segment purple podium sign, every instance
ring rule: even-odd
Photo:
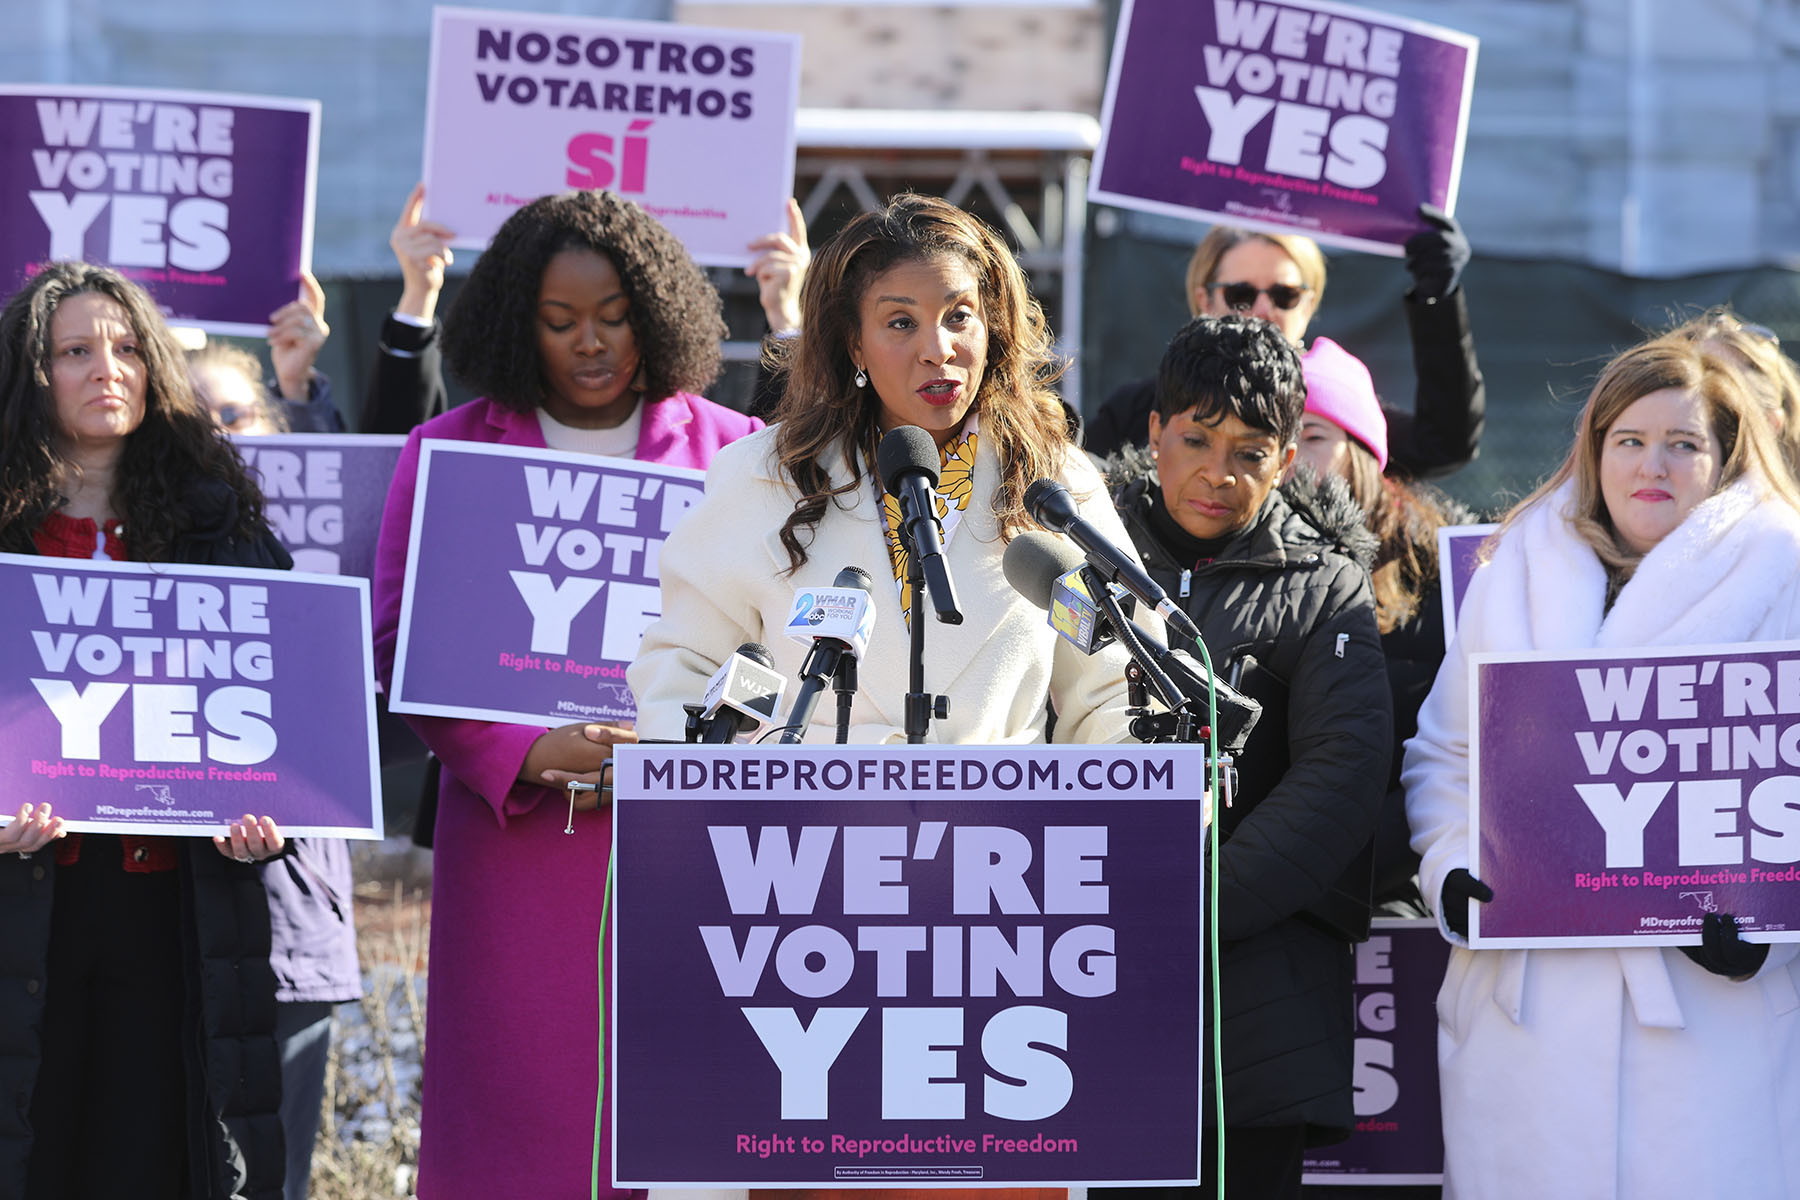
[[[112,267],[145,287],[172,323],[194,325],[216,334],[266,335],[270,313],[299,296],[301,272],[310,268],[320,104],[316,101],[219,93],[10,83],[0,89],[0,210],[0,293],[10,295],[47,261],[79,259]]]
[[[1357,946],[1353,992],[1357,1016],[1354,1077],[1355,1133],[1346,1142],[1306,1152],[1304,1183],[1349,1186],[1410,1186],[1442,1183],[1444,1159],[1438,1078],[1436,997],[1445,974],[1450,948],[1431,919],[1375,918],[1370,938]]]
[[[391,711],[556,726],[580,720],[631,721],[637,710],[624,675],[646,628],[662,611],[657,564],[665,538],[701,497],[704,474],[696,470],[540,449],[429,439],[422,443],[390,705]]]
[[[1567,654],[1476,655],[1472,660],[1470,775],[1476,875],[1494,888],[1494,901],[1470,907],[1470,943],[1485,947],[1697,945],[1705,912],[1731,913],[1756,942],[1800,942],[1800,642]]]
[[[798,34],[689,27],[671,23],[442,7],[434,8],[423,171],[428,216],[456,232],[455,247],[483,248],[515,209],[541,196],[571,189],[609,189],[640,204],[681,240],[695,260],[706,265],[747,266],[749,240],[786,227],[786,203],[793,189],[800,52]]]
[[[1283,233],[1398,257],[1406,239],[1423,227],[1416,210],[1423,201],[1454,211],[1476,58],[1477,39],[1440,27],[1344,4],[1294,0],[1124,0],[1108,80],[1089,198],[1099,202]]]
[[[283,434],[232,438],[240,453],[255,474],[264,495],[269,526],[294,557],[295,571],[373,579],[376,543],[387,493],[405,439],[403,435]]]
[[[615,821],[614,998],[607,1085],[613,1089],[613,1177],[628,1187],[862,1187],[1196,1183],[1199,1171],[1203,763],[1199,746],[849,747],[619,746]]]
[[[12,616],[0,629],[0,775],[10,805],[48,803],[78,831],[149,833],[220,833],[245,813],[273,816],[289,836],[379,837],[383,827],[374,729],[373,670],[367,582],[259,570],[78,560],[0,554],[0,611]]]
[[[1479,564],[1480,548],[1499,527],[1497,523],[1480,524],[1442,527],[1438,530],[1438,559],[1442,610],[1446,646],[1454,639],[1460,607]]]

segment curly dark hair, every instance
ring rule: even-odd
[[[538,348],[537,307],[544,270],[556,253],[573,248],[589,249],[607,258],[618,272],[630,303],[628,317],[640,354],[643,399],[656,402],[678,391],[700,393],[714,381],[720,370],[720,344],[727,335],[718,294],[677,238],[634,202],[606,191],[573,191],[534,199],[507,219],[481,255],[444,320],[444,357],[452,373],[472,390],[508,408],[524,412],[542,406],[545,392]]]
[[[1169,341],[1156,376],[1155,413],[1164,421],[1191,411],[1196,422],[1212,425],[1232,414],[1246,425],[1275,435],[1282,446],[1296,443],[1305,405],[1306,389],[1299,353],[1276,326],[1259,319],[1235,314],[1222,317],[1196,317]]]
[[[236,451],[191,391],[184,356],[154,303],[143,289],[109,268],[71,261],[48,264],[0,310],[0,551],[34,553],[32,534],[47,516],[67,502],[58,486],[77,468],[68,455],[52,391],[52,323],[60,305],[73,296],[94,292],[123,307],[137,340],[145,375],[144,413],[139,426],[125,437],[114,475],[112,509],[125,524],[127,550],[136,561],[165,561],[176,543],[193,532],[194,516],[189,501],[198,480],[217,481],[236,495],[236,534],[247,541],[267,534],[262,495]]]
[[[902,263],[950,257],[964,260],[979,284],[983,320],[988,332],[984,372],[972,408],[980,414],[982,440],[997,448],[1002,477],[992,504],[1004,540],[1035,524],[1024,510],[1023,494],[1032,481],[1057,475],[1072,445],[1062,407],[1052,388],[1066,365],[1053,351],[1044,315],[1007,243],[979,219],[942,199],[902,192],[879,211],[861,213],[816,253],[801,288],[802,334],[771,344],[770,363],[788,377],[784,397],[773,417],[778,459],[799,498],[778,535],[790,559],[789,574],[807,562],[806,545],[833,498],[855,493],[872,464],[879,435],[880,401],[873,388],[857,387],[851,349],[860,333],[862,296],[877,276]],[[852,478],[833,489],[827,468],[837,454],[849,464]]]

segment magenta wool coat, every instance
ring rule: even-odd
[[[575,836],[565,836],[566,803],[562,793],[516,781],[518,772],[541,727],[409,715],[407,720],[443,763],[436,829],[418,1195],[426,1199],[587,1196],[594,1155],[594,1103],[598,1081],[597,951],[611,837],[610,813],[577,813]],[[413,431],[400,457],[382,520],[373,590],[376,659],[384,686],[391,683],[421,439],[434,438],[544,447],[536,412],[516,413],[483,399],[447,412]],[[763,423],[691,394],[679,393],[645,407],[636,460],[704,469],[720,447],[761,427]],[[606,1196],[607,1154],[602,1156],[602,1196]]]

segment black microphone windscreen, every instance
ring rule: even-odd
[[[872,580],[867,572],[858,567],[852,566],[846,566],[839,571],[833,582],[833,587],[857,589],[872,593]]]
[[[881,438],[877,452],[877,468],[884,487],[890,495],[899,495],[901,478],[908,474],[923,473],[932,487],[937,485],[942,458],[937,445],[930,434],[921,427],[908,425],[892,429]]]
[[[1011,586],[1040,609],[1048,611],[1056,580],[1085,563],[1085,557],[1077,548],[1054,534],[1033,531],[1023,533],[1013,538],[1003,554],[1003,573]]]
[[[1040,523],[1052,530],[1065,531],[1071,522],[1079,518],[1079,513],[1069,492],[1060,482],[1046,478],[1036,481],[1028,486],[1024,495],[1024,505]]]
[[[774,665],[772,655],[766,646],[758,643],[746,643],[739,646],[735,653],[740,656],[755,662],[765,667],[773,669]]]

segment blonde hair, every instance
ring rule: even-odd
[[[251,407],[261,421],[275,432],[287,432],[288,426],[285,413],[269,397],[262,381],[262,367],[257,357],[245,349],[227,342],[209,339],[203,346],[186,352],[189,381],[196,398],[211,411],[212,398],[204,380],[198,373],[209,368],[240,374],[249,382],[255,399]]]
[[[1722,357],[1738,368],[1747,385],[1774,421],[1780,447],[1790,472],[1800,477],[1800,377],[1773,332],[1762,326],[1747,323],[1727,307],[1715,307],[1672,328],[1667,334],[1722,352]]]
[[[1304,235],[1255,231],[1215,224],[1196,247],[1190,261],[1186,277],[1187,299],[1191,317],[1202,315],[1198,297],[1205,287],[1214,282],[1220,261],[1230,250],[1247,241],[1261,240],[1283,251],[1298,267],[1303,283],[1309,290],[1315,310],[1322,297],[1326,282],[1325,258],[1317,243]]]
[[[1600,482],[1600,461],[1606,434],[1631,404],[1651,393],[1674,388],[1702,399],[1723,466],[1716,492],[1749,475],[1764,482],[1771,498],[1800,511],[1800,491],[1786,467],[1772,427],[1739,370],[1703,342],[1668,333],[1620,353],[1602,370],[1576,423],[1574,443],[1557,471],[1505,516],[1497,541],[1523,512],[1548,498],[1572,478],[1577,488],[1573,511],[1563,515],[1606,566],[1615,588],[1630,578],[1642,556],[1629,550],[1618,537],[1607,510]]]

